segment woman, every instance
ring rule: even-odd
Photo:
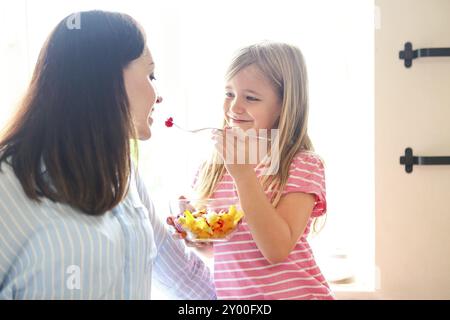
[[[157,95],[153,82],[155,65],[142,29],[132,18],[124,14],[99,11],[88,11],[79,14],[79,28],[69,28],[67,21],[72,15],[61,21],[49,37],[40,53],[31,83],[18,112],[0,138],[0,299],[149,299],[151,294],[152,276],[177,299],[205,299],[216,298],[209,271],[199,258],[186,249],[184,244],[170,236],[164,224],[158,220],[144,186],[132,166],[130,155],[130,141],[150,139],[153,105],[162,101]]]

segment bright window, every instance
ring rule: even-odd
[[[320,266],[328,279],[338,281],[353,276],[358,290],[374,290],[374,82],[374,21],[373,17],[374,5],[372,0],[266,1],[258,0],[196,1],[53,1],[47,0],[33,1],[19,0],[0,3],[0,67],[1,105],[0,126],[4,122],[23,91],[30,76],[40,48],[45,38],[61,18],[75,11],[93,9],[123,11],[135,17],[147,32],[148,42],[156,63],[157,88],[164,98],[163,104],[155,108],[152,140],[141,144],[140,153],[140,167],[158,211],[162,215],[168,214],[166,202],[172,197],[187,192],[197,167],[211,149],[207,135],[191,135],[164,127],[164,120],[171,115],[185,127],[216,126],[220,124],[223,95],[223,76],[232,53],[241,46],[262,40],[284,41],[297,45],[304,53],[309,73],[310,101],[310,134],[317,152],[326,160],[328,216],[324,230],[318,236],[311,239]]]

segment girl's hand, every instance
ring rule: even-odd
[[[258,163],[257,148],[250,149],[250,137],[241,129],[237,127],[225,127],[222,131],[218,130],[213,130],[212,134],[212,138],[215,148],[221,157],[228,172],[235,180],[250,174],[254,174],[254,166]]]

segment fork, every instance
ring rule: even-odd
[[[217,130],[221,132],[223,132],[223,129],[216,128],[212,127],[205,127],[197,129],[187,129],[179,126],[172,121],[171,120],[171,124],[181,130],[187,132],[191,133],[195,133],[206,130]],[[263,137],[257,136],[250,136],[259,139],[271,141],[271,139]]]
[[[191,130],[189,129],[183,128],[174,123],[173,122],[173,126],[174,126],[181,130],[186,132],[195,133],[205,130],[214,130],[223,131],[223,129],[216,128],[212,127],[207,127],[196,129]]]

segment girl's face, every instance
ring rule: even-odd
[[[151,136],[151,127],[153,120],[151,116],[154,109],[154,104],[162,102],[162,97],[158,96],[156,90],[153,80],[155,80],[154,75],[154,63],[150,52],[148,48],[145,48],[144,52],[141,56],[130,63],[124,70],[124,82],[130,105],[130,110],[134,125],[137,131],[138,139],[143,140],[148,140]]]
[[[249,65],[241,70],[232,78],[226,83],[225,92],[224,110],[225,118],[229,126],[235,127],[239,127],[244,130],[252,129],[274,129],[281,112],[281,102],[274,87],[269,81],[255,65]]]

